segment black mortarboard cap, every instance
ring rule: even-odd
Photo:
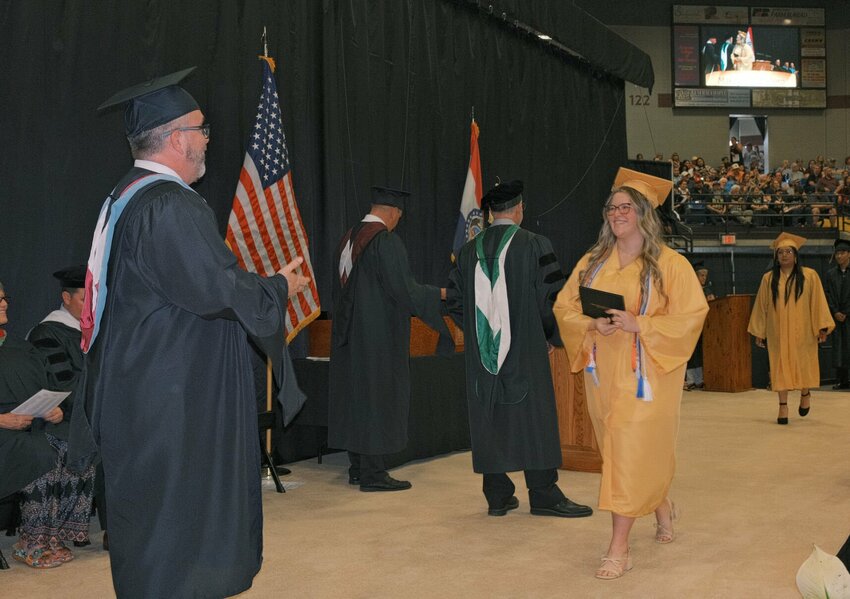
[[[407,199],[411,194],[406,191],[377,186],[372,186],[371,203],[376,204],[392,206],[404,211]]]
[[[99,106],[98,111],[109,107],[127,103],[124,116],[126,136],[131,137],[169,122],[192,111],[199,109],[199,105],[187,91],[177,85],[197,67],[191,67],[119,91]]]
[[[703,261],[696,261],[692,263],[693,269],[698,272],[698,271],[703,270],[708,270]]]
[[[522,180],[514,180],[509,182],[499,184],[489,190],[482,199],[482,207],[486,208],[493,212],[500,212],[505,211],[515,206],[523,201],[522,194],[524,187]]]
[[[87,269],[86,265],[78,265],[62,269],[53,273],[53,277],[59,280],[62,287],[71,288],[83,288],[85,284],[86,271]]]
[[[844,239],[836,239],[834,243],[834,251],[843,250],[850,251],[850,240]]]

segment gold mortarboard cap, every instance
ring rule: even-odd
[[[629,187],[643,194],[653,207],[656,208],[662,204],[671,191],[673,186],[672,181],[658,177],[621,167],[618,171],[613,184],[612,189],[620,187]]]
[[[798,252],[802,245],[806,242],[806,238],[788,233],[782,232],[771,244],[771,248],[775,250],[784,247],[794,247]]]

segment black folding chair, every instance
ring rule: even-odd
[[[0,499],[0,530],[6,529],[6,536],[14,536],[18,525],[20,521],[20,501],[21,497],[19,493],[16,493]],[[0,550],[0,570],[9,569],[9,564]]]

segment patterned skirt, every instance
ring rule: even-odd
[[[57,459],[54,468],[22,489],[23,499],[21,507],[21,516],[22,520],[19,530],[21,541],[27,545],[54,546],[65,541],[87,542],[92,503],[95,466],[91,466],[82,474],[69,471],[64,464],[69,444],[47,433],[48,442],[57,452]]]

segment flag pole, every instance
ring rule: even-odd
[[[273,407],[272,399],[273,385],[273,375],[271,359],[267,357],[267,379],[266,384],[267,398],[266,407],[267,411],[272,411]],[[263,45],[263,58],[268,59],[268,42],[266,25],[264,26],[261,40]],[[271,455],[272,449],[272,440],[271,429],[266,429],[266,448],[270,456]],[[288,351],[285,347],[283,351]]]

